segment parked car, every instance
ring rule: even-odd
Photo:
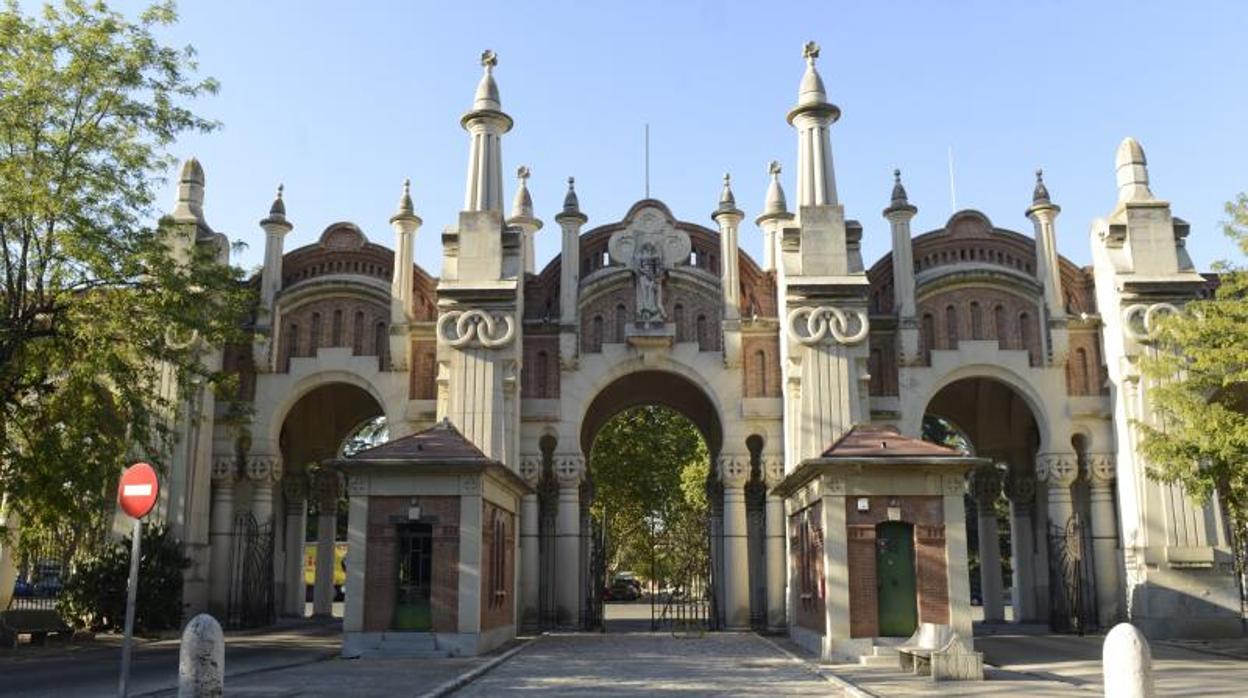
[[[617,577],[604,591],[604,600],[617,601],[631,601],[639,599],[641,596],[640,584],[635,580],[621,579]]]

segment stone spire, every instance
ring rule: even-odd
[[[422,220],[415,215],[413,203],[410,191],[410,178],[405,178],[402,193],[396,213],[391,217],[390,222],[394,223],[401,220],[415,220],[419,226]]]
[[[284,189],[284,185],[279,184],[277,188],[276,195],[269,212],[269,216],[260,222],[261,226],[263,227],[269,224],[283,224],[290,226],[286,219],[286,210],[283,198]]]
[[[1130,201],[1147,201],[1155,198],[1150,188],[1146,157],[1140,143],[1131,137],[1127,137],[1119,145],[1116,156],[1116,174],[1119,203]]]
[[[763,212],[755,223],[760,222],[766,218],[779,215],[788,216],[786,197],[780,181],[780,176],[782,169],[780,162],[774,160],[769,163],[768,170],[770,181],[766,196]]]
[[[829,128],[840,116],[840,109],[827,101],[826,91],[815,64],[820,52],[819,46],[812,41],[805,44],[803,53],[807,66],[800,85],[797,105],[788,113],[787,121],[799,131],[799,149],[797,162],[798,190],[798,212],[804,206],[838,205],[832,157]]]
[[[524,245],[522,253],[523,268],[525,273],[536,273],[535,264],[535,234],[542,227],[543,223],[535,217],[532,199],[526,184],[531,174],[530,169],[522,164],[517,171],[518,186],[513,202],[511,217],[507,220],[508,225],[517,227],[522,231]]]
[[[731,177],[729,173],[723,174],[723,185],[718,207],[712,218],[717,220],[720,215],[727,214],[734,214],[741,217],[742,212],[736,208],[735,201],[735,197],[731,189]]]
[[[562,212],[555,218],[558,221],[565,217],[579,217],[584,223],[588,218],[579,210],[579,201],[574,186],[574,177],[569,176],[568,181],[568,190],[564,199]]]
[[[501,136],[509,131],[513,124],[512,118],[502,111],[497,85],[491,73],[497,64],[497,56],[492,50],[486,50],[480,55],[484,73],[477,87],[472,109],[461,118],[461,126],[470,134],[470,151],[464,210],[469,212],[486,211],[502,211],[502,181]]]
[[[173,218],[180,223],[194,222],[206,225],[203,209],[205,178],[203,168],[197,159],[192,157],[183,164],[180,175],[176,205],[172,213]]]
[[[1036,169],[1036,183],[1033,192],[1033,206],[1044,205],[1051,204],[1050,195],[1043,181],[1043,169]]]
[[[1026,212],[1027,217],[1033,221],[1036,244],[1036,278],[1042,285],[1050,328],[1050,352],[1057,363],[1064,363],[1067,341],[1065,325],[1057,326],[1065,315],[1065,309],[1060,272],[1060,258],[1057,251],[1055,220],[1061,209],[1053,203],[1043,179],[1043,171],[1036,169],[1036,183],[1033,193],[1033,202]]]
[[[900,210],[909,210],[912,214],[917,212],[917,208],[911,205],[908,200],[908,196],[901,179],[901,174],[900,169],[894,169],[894,184],[891,196],[890,206],[884,210],[884,215],[887,217],[889,213]]]

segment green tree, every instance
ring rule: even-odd
[[[163,46],[152,32],[177,20],[172,3],[156,3],[132,21],[102,4],[69,0],[30,16],[11,0],[0,11],[0,396],[0,488],[30,523],[72,522],[66,530],[75,534],[104,518],[121,464],[138,454],[160,466],[169,443],[174,408],[192,390],[216,388],[228,394],[228,380],[202,365],[207,348],[238,340],[251,297],[240,270],[222,264],[223,242],[158,217],[154,197],[163,177],[176,164],[166,150],[181,133],[211,131],[217,124],[190,111],[186,103],[217,88],[214,80],[195,77],[194,51]],[[180,394],[159,394],[157,387],[169,374],[179,377]]]
[[[1244,548],[1248,531],[1248,273],[1241,262],[1225,260],[1214,265],[1219,277],[1214,296],[1189,302],[1179,312],[1160,318],[1153,341],[1141,361],[1141,369],[1148,383],[1153,415],[1136,423],[1142,435],[1140,446],[1149,463],[1148,475],[1160,481],[1181,484],[1190,495],[1203,503],[1216,495],[1224,507],[1235,551],[1236,566],[1242,578],[1244,570]],[[1241,194],[1225,207],[1229,218],[1223,225],[1225,234],[1233,240],[1243,254],[1248,254],[1248,194]]]
[[[608,571],[634,570],[639,576],[650,577],[652,560],[659,578],[670,578],[675,566],[705,547],[706,483],[709,470],[709,454],[699,430],[681,413],[663,407],[645,406],[630,409],[616,416],[601,429],[592,446],[590,462],[594,484],[593,514],[606,527],[606,557]]]

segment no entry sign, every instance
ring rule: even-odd
[[[157,500],[159,489],[157,475],[152,466],[144,462],[139,462],[125,470],[120,481],[118,493],[118,501],[123,511],[132,518],[141,519],[151,511]]]

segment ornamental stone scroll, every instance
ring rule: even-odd
[[[1041,482],[1047,482],[1050,488],[1069,488],[1078,478],[1079,470],[1077,458],[1074,453],[1044,453],[1036,456],[1036,479]]]
[[[438,318],[437,331],[439,339],[445,341],[452,347],[458,349],[475,345],[490,349],[500,349],[509,345],[515,337],[516,325],[510,314],[477,309],[448,311]]]
[[[868,317],[865,311],[857,309],[843,309],[830,306],[800,307],[789,312],[786,322],[789,337],[795,341],[805,345],[814,345],[830,340],[843,345],[856,345],[866,339],[869,329]]]
[[[1144,304],[1135,304],[1124,308],[1122,317],[1124,333],[1132,339],[1138,342],[1145,342],[1155,338],[1157,330],[1157,321],[1166,316],[1179,313],[1179,309],[1171,303],[1164,303]]]

